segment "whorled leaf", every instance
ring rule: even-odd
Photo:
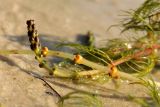
[[[153,79],[151,78],[148,80],[142,79],[141,78],[139,82],[136,83],[139,84],[147,88],[148,92],[147,90],[148,93],[147,94],[149,95],[150,99],[146,100],[147,99],[139,99],[135,102],[139,103],[142,107],[160,107],[160,90]],[[141,102],[138,101],[142,100],[141,101]],[[133,98],[136,99],[138,98]]]
[[[135,10],[129,11],[124,12],[127,14],[128,18],[123,18],[125,19],[121,21],[121,25],[125,28],[121,31],[123,32],[130,29],[138,30],[143,31],[159,31],[160,27],[159,22],[160,24],[160,12],[159,14],[160,8],[160,1],[158,0],[146,0],[142,5],[142,6]]]
[[[83,92],[72,92],[70,93],[69,93],[61,98],[58,103],[59,107],[103,107],[103,106],[102,102],[98,99],[97,98],[95,95],[89,93]]]

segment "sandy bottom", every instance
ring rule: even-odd
[[[41,40],[43,45],[48,46],[51,50],[58,41],[66,41],[76,42],[79,40],[77,36],[85,34],[89,30],[95,33],[96,41],[96,45],[100,46],[110,38],[119,37],[119,28],[114,28],[107,32],[108,27],[113,24],[117,24],[121,17],[117,16],[122,14],[121,10],[132,9],[136,8],[145,0],[0,0],[0,50],[13,49],[18,49],[16,50],[25,49],[29,49],[29,44],[28,39],[26,35],[26,25],[25,23],[27,19],[34,19],[36,23]],[[32,55],[0,55],[0,102],[3,106],[1,107],[57,107],[57,98],[56,94],[50,95],[45,92],[49,92],[53,93],[50,89],[46,87],[42,81],[33,77],[30,73],[45,75],[47,72],[44,70],[39,68],[37,63]],[[113,92],[108,89],[114,89],[112,83],[103,84],[102,86],[106,88],[101,88],[97,89],[92,86],[88,86],[76,85],[69,82],[63,81],[59,79],[49,79],[51,85],[62,95],[64,95],[69,92],[77,89],[90,91],[95,92],[102,95],[99,96],[102,100],[105,106],[106,107],[117,107],[117,103],[119,107],[139,107],[136,103],[131,102],[126,99],[126,95],[132,94],[141,97],[146,97],[145,90],[141,87],[137,85],[127,85],[126,81],[121,84],[123,84],[118,91],[125,94],[117,96],[115,96]]]

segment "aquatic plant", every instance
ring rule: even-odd
[[[0,54],[28,54],[35,55],[35,58],[38,62],[40,68],[45,68],[48,72],[48,76],[53,78],[69,79],[78,84],[89,84],[96,83],[100,84],[108,82],[110,80],[118,81],[121,79],[130,81],[130,83],[138,83],[146,87],[149,91],[152,99],[153,105],[157,107],[160,106],[160,100],[159,91],[156,87],[160,87],[160,83],[152,79],[148,78],[155,66],[160,60],[159,52],[160,48],[160,37],[159,33],[160,29],[160,0],[146,0],[138,9],[124,12],[127,13],[127,17],[122,20],[119,25],[122,27],[122,33],[129,31],[133,33],[142,32],[143,36],[130,38],[130,40],[120,38],[109,40],[103,48],[94,46],[94,37],[92,32],[88,32],[85,37],[89,39],[85,45],[73,43],[63,43],[57,44],[57,47],[65,47],[74,49],[73,53],[71,53],[48,49],[48,46],[42,46],[38,36],[38,33],[34,20],[27,20],[26,24],[27,24],[28,35],[30,44],[31,51],[27,50],[4,50],[0,51]],[[52,90],[58,94],[59,98],[59,106],[62,107],[66,106],[67,104],[79,107],[101,107],[104,105],[97,99],[95,94],[86,92],[78,91],[72,92],[64,96],[62,96],[48,84],[46,80],[43,79],[43,77],[37,77],[46,83]],[[58,57],[63,58],[60,62],[52,64],[47,59],[48,56]],[[150,106],[144,101],[135,99],[133,96],[129,98],[133,99],[138,102],[143,106]]]

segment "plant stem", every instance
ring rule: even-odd
[[[156,44],[151,47],[152,48],[147,48],[141,51],[139,51],[131,55],[129,55],[125,57],[112,62],[113,65],[116,66],[129,60],[135,58],[142,56],[146,56],[152,54],[153,53],[155,49],[159,49],[160,47],[160,45]]]
[[[108,70],[106,69],[107,67],[93,62],[88,60],[84,58],[82,59],[80,64],[82,64],[90,67],[96,69],[103,71],[104,71]],[[74,60],[74,56],[75,57],[73,54],[57,51],[49,50],[48,55],[49,56],[55,56],[63,58],[68,58],[66,59]],[[0,50],[0,54],[4,55],[13,54],[24,54],[32,55],[36,54],[32,51],[28,50]]]
[[[75,77],[76,73],[76,72],[67,71],[66,69],[59,68],[55,68],[54,72],[53,70],[53,75],[56,77],[68,78],[72,78]]]
[[[30,50],[0,50],[0,55],[4,55],[13,54],[29,54],[34,55],[34,52]]]
[[[98,70],[89,70],[87,71],[82,71],[77,73],[77,75],[81,77],[84,76],[96,75],[97,74],[102,73],[102,71]]]
[[[55,56],[63,58],[66,58],[72,60],[74,59],[74,55],[69,53],[57,51],[50,50],[48,53],[49,56]]]
[[[0,55],[4,55],[13,54],[24,54],[31,55],[35,55],[35,53],[33,51],[29,50],[0,50]],[[74,55],[71,54],[58,51],[54,51],[50,50],[49,49],[48,56],[55,56],[59,57],[66,58],[73,60],[74,56]]]
[[[86,59],[81,56],[80,55],[81,58],[78,62],[78,64],[82,64],[92,68],[93,69],[95,69],[106,72],[107,71],[109,71],[108,67],[109,69],[109,67],[101,65],[97,63],[90,61]]]
[[[82,57],[82,58],[79,64],[82,64],[90,67],[96,70],[84,71],[78,72],[77,75],[80,76],[94,75],[98,73],[104,73],[108,74],[110,70],[110,67],[108,66],[104,66],[88,60]],[[147,54],[150,54],[152,49],[150,49],[148,48],[143,51],[138,52],[131,56],[128,56],[122,59],[118,60],[112,63],[115,65],[117,65],[133,58],[143,55],[147,50]],[[29,50],[0,50],[0,54],[4,55],[13,54],[25,54],[34,55],[34,52]],[[50,50],[48,54],[48,56],[55,56],[65,58],[67,58],[71,60],[75,60],[74,59],[75,56],[73,54],[57,51],[52,51]],[[57,68],[56,70],[55,68],[54,74],[58,77],[65,77],[69,78],[75,76],[75,74],[73,73],[67,74],[67,72],[65,72],[61,69]],[[119,71],[118,73],[122,79],[123,78],[131,81],[138,81],[139,79],[132,75],[124,72]],[[156,82],[157,86],[160,87],[160,83],[158,82]],[[49,68],[47,67],[46,67],[47,69]]]

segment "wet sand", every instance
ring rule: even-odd
[[[43,45],[48,46],[51,50],[57,41],[66,41],[76,42],[79,35],[84,35],[87,31],[91,31],[95,34],[96,40],[96,45],[99,46],[103,44],[108,39],[118,37],[120,32],[118,28],[114,28],[108,31],[106,30],[110,25],[117,24],[121,17],[118,15],[122,15],[122,10],[130,9],[134,9],[138,7],[144,0],[25,0],[0,0],[0,50],[13,49],[29,49],[29,45],[28,38],[26,35],[26,26],[25,22],[29,19],[33,19],[36,21],[36,25]],[[57,107],[56,103],[57,99],[56,95],[52,96],[45,93],[52,90],[47,89],[42,81],[31,76],[28,72],[32,72],[40,74],[48,74],[45,70],[39,68],[37,63],[32,55],[0,55],[0,103],[5,107]],[[77,86],[69,82],[67,83],[60,80],[56,79],[50,84],[63,95],[77,88],[84,90],[94,91],[103,95],[99,98],[104,102],[105,107],[117,107],[117,103],[119,107],[138,107],[137,103],[129,102],[126,98],[126,96],[114,96],[114,94],[107,90],[110,89],[114,89],[112,83],[108,83],[101,86],[108,88],[106,89],[100,89],[97,90],[83,86]],[[143,88],[136,85],[128,85],[125,81],[118,91],[128,94],[131,93],[134,95],[141,97],[145,97],[146,95]],[[68,84],[68,86],[64,86],[63,84]]]

